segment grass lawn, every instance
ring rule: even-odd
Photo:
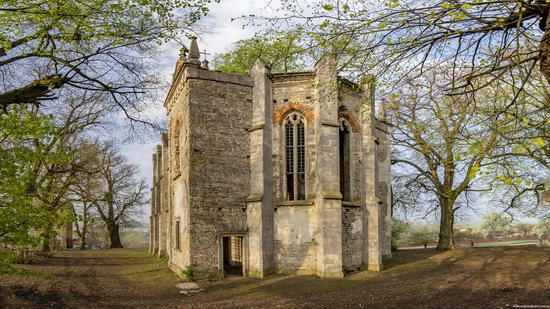
[[[540,248],[532,246],[508,247],[464,248],[447,252],[425,249],[406,250],[395,252],[393,259],[385,261],[385,270],[379,273],[371,272],[362,272],[350,275],[343,279],[321,279],[311,276],[272,276],[264,279],[232,278],[215,282],[203,281],[198,282],[204,291],[191,296],[181,295],[175,284],[182,281],[166,268],[166,261],[149,255],[143,250],[126,249],[59,252],[39,265],[19,266],[27,270],[19,275],[0,276],[0,307],[15,308],[265,308],[510,308],[514,305],[550,305],[550,248]]]
[[[513,246],[530,245],[534,245],[538,244],[539,240],[514,240],[512,241],[493,242],[487,243],[481,243],[474,245],[477,247],[489,247],[508,246]]]

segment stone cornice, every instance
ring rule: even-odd
[[[251,77],[235,74],[227,73],[219,71],[212,71],[202,68],[196,64],[186,62],[178,72],[171,85],[170,89],[164,102],[164,107],[166,108],[174,93],[176,88],[180,83],[185,82],[189,79],[197,79],[214,81],[227,83],[240,85],[249,87],[253,87],[254,83]],[[185,76],[185,80],[182,81],[183,76]]]

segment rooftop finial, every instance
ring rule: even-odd
[[[197,42],[197,37],[193,36],[192,38],[191,36],[191,41],[189,50],[189,54],[188,61],[192,63],[195,63],[200,65],[200,53]]]
[[[182,47],[180,49],[180,55],[179,53],[180,60],[186,60],[187,56],[187,54],[189,51],[186,46],[182,45]]]
[[[207,70],[209,69],[208,64],[209,66],[209,62],[206,58],[207,55],[211,55],[205,51],[207,50],[205,50],[200,54],[203,54],[204,57],[202,62],[202,66],[200,66],[204,69],[208,69]]]
[[[201,68],[202,67],[204,69],[208,70],[209,68],[209,61],[206,59],[205,58],[202,62]]]

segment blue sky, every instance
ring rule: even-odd
[[[231,19],[245,15],[256,14],[271,15],[270,10],[278,6],[278,0],[223,0],[219,3],[211,3],[210,8],[210,13],[200,21],[200,25],[205,31],[200,33],[198,43],[201,51],[206,50],[210,55],[206,57],[211,60],[214,54],[224,52],[232,43],[242,39],[252,37],[259,28],[244,27],[245,21],[239,19],[232,21]],[[139,143],[127,144],[121,147],[123,152],[128,158],[130,162],[140,166],[140,176],[146,179],[148,184],[151,184],[152,166],[152,155],[159,140],[158,138],[143,138]],[[169,83],[179,51],[179,46],[173,44],[164,47],[165,51],[158,58],[163,80]],[[492,210],[484,206],[479,207],[476,211],[470,210],[466,211],[460,216],[459,221],[477,224],[482,220],[483,215]],[[166,113],[162,106],[154,106],[147,113],[156,117],[165,117]],[[148,205],[144,210],[143,221],[148,222],[150,210]],[[424,223],[437,223],[437,218],[430,215]],[[479,200],[478,204],[487,205],[486,197]],[[267,8],[268,3],[272,8]],[[420,218],[416,217],[415,221]]]
[[[198,44],[201,51],[206,50],[210,55],[206,57],[211,60],[214,54],[224,52],[232,43],[244,38],[252,37],[257,29],[249,27],[243,27],[245,22],[241,20],[230,21],[231,19],[242,15],[257,14],[261,13],[269,2],[275,3],[278,1],[258,0],[223,0],[219,3],[214,3],[210,5],[210,13],[200,21],[200,26],[206,30],[199,34]],[[140,166],[140,176],[146,179],[148,184],[151,184],[152,170],[152,155],[159,140],[155,138],[144,138],[140,141],[135,143],[122,145],[122,151],[126,155],[130,162]],[[179,51],[179,46],[173,44],[164,47],[165,51],[158,58],[164,80],[169,83]],[[164,109],[158,105],[148,110],[148,114],[158,117],[165,117],[166,113]],[[149,206],[147,206],[143,217],[143,221],[147,221],[150,214]]]

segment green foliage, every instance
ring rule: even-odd
[[[492,237],[496,236],[497,232],[505,232],[509,231],[512,220],[510,216],[506,214],[490,213],[484,217],[484,220],[481,227],[484,232],[489,236]]]
[[[463,229],[456,229],[453,234],[454,240],[454,242],[458,244],[461,240],[469,240],[473,241],[475,240],[482,239],[484,235],[483,234],[483,233],[479,231],[472,228],[467,228]]]
[[[0,249],[0,274],[7,273],[11,270],[11,264],[14,263],[15,259],[15,254],[10,250]]]
[[[124,244],[125,248],[147,248],[149,244],[147,235],[143,231],[135,229],[130,228],[128,229],[124,229],[121,233],[121,242]],[[168,261],[166,256],[166,262]]]
[[[46,146],[52,143],[57,136],[58,128],[54,123],[51,116],[43,115],[22,107],[15,107],[8,113],[0,112],[0,242],[4,244],[22,246],[35,244],[37,234],[31,231],[37,231],[49,223],[56,220],[57,214],[48,211],[48,207],[36,199],[37,195],[49,188],[43,188],[38,180],[45,180],[49,177],[43,166],[65,162],[69,157],[62,148],[51,152]]]
[[[194,281],[196,279],[196,275],[195,268],[192,266],[188,266],[182,271],[182,275],[186,278],[186,280],[190,281]]]
[[[271,68],[273,73],[284,73],[294,71],[303,70],[306,66],[305,60],[308,55],[300,44],[301,31],[297,29],[289,32],[284,32],[270,31],[266,33],[257,35],[252,38],[238,41],[227,52],[215,55],[212,61],[212,65],[215,70],[243,75],[249,75],[250,71],[256,59],[261,58]]]
[[[514,231],[523,234],[523,236],[527,236],[527,235],[529,232],[529,224],[520,222],[520,223],[515,224],[513,227]]]
[[[409,230],[410,226],[407,222],[400,220],[396,219],[392,219],[391,230],[391,247],[392,251],[398,250],[400,241],[404,238],[404,236],[407,232]]]
[[[16,0],[4,0],[0,6],[0,68],[10,76],[10,80],[3,79],[0,83],[0,108],[15,104],[32,104],[37,105],[46,100],[51,100],[53,89],[66,88],[91,91],[99,93],[107,93],[114,106],[122,107],[127,117],[135,119],[131,111],[137,112],[139,104],[149,96],[148,91],[159,81],[146,63],[150,56],[160,44],[177,39],[191,31],[191,26],[208,12],[207,4],[218,0]],[[30,68],[22,70],[21,66]]]
[[[550,220],[542,220],[544,221],[540,221],[535,228],[535,231],[538,237],[542,239],[550,237]]]
[[[187,25],[192,24],[208,12],[207,4],[213,0],[141,0],[137,1],[127,0],[89,0],[84,2],[75,0],[5,0],[0,11],[0,22],[3,26],[0,30],[0,45],[7,51],[14,47],[16,41],[25,37],[36,41],[48,37],[57,40],[58,44],[52,47],[54,52],[61,52],[85,46],[90,48],[99,43],[109,42],[114,45],[132,44],[139,35],[146,35],[153,24],[164,30],[158,34],[157,40],[161,41],[179,34],[177,19],[174,10],[184,8],[187,13]],[[37,43],[32,51],[44,52],[43,45]]]
[[[420,226],[418,227],[414,227],[410,230],[408,239],[411,244],[422,245],[426,248],[429,244],[437,242],[438,236],[438,232],[435,228],[427,226]]]

